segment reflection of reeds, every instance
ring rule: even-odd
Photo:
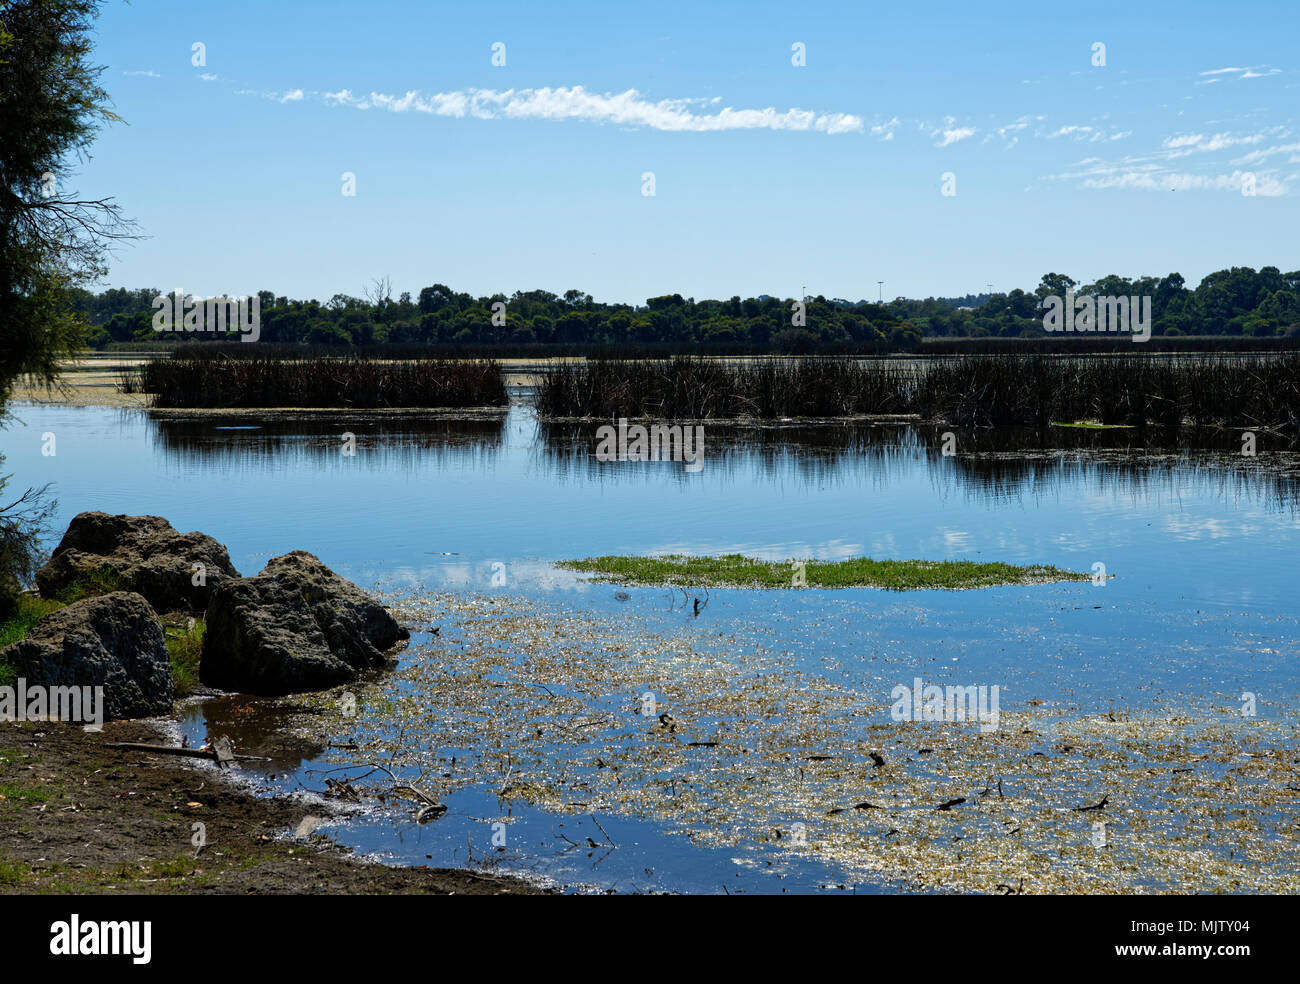
[[[542,417],[610,420],[618,417],[700,420],[815,418],[910,414],[963,426],[1033,425],[1086,420],[1133,426],[1261,428],[1300,432],[1300,353],[1270,355],[1153,357],[1144,354],[1099,356],[998,355],[890,361],[837,358],[726,361],[691,358],[664,360],[601,360],[548,366],[542,373],[536,404]]]
[[[705,473],[750,482],[756,473],[774,481],[792,480],[819,487],[846,482],[886,486],[907,476],[922,458],[930,464],[932,479],[990,500],[1057,492],[1083,479],[1107,494],[1145,496],[1185,478],[1194,489],[1225,497],[1257,500],[1267,508],[1300,509],[1300,456],[1274,454],[1285,441],[1262,435],[1258,457],[1242,457],[1240,435],[1233,431],[1153,428],[1110,430],[1016,427],[955,429],[952,456],[944,455],[946,426],[857,421],[830,424],[712,425],[706,429]],[[643,481],[647,474],[668,474],[684,485],[696,479],[675,462],[634,463],[596,460],[598,422],[540,420],[540,464],[562,480]]]
[[[353,357],[284,358],[253,353],[246,357],[183,353],[147,362],[132,379],[119,384],[123,392],[138,391],[151,395],[151,405],[158,408],[257,408],[290,407],[370,409],[423,407],[433,408],[500,407],[508,403],[500,365],[493,360],[416,360],[394,361]]]
[[[360,415],[210,414],[150,417],[157,447],[172,457],[219,465],[245,465],[251,468],[279,467],[298,460],[310,460],[316,464],[340,459],[340,436],[345,430],[356,436],[357,461],[370,468],[401,467],[410,470],[425,462],[479,462],[499,453],[504,443],[505,417],[501,415],[470,418],[445,416],[432,417]]]

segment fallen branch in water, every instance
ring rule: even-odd
[[[219,757],[216,749],[192,749],[174,746],[166,746],[132,742],[108,742],[103,747],[118,749],[139,751],[206,759],[212,761],[218,761]],[[236,754],[232,758],[238,761],[272,761],[267,757]]]
[[[1108,802],[1108,794],[1105,794],[1099,802],[1095,804],[1076,807],[1072,809],[1077,812],[1100,810],[1104,809]]]
[[[409,800],[417,805],[416,822],[423,823],[426,819],[439,817],[447,811],[447,807],[426,791],[400,779],[386,767],[376,763],[367,763],[365,767],[372,771],[337,784],[332,780],[326,780],[331,792],[337,795],[353,792],[351,783],[361,781],[376,771],[384,772],[393,782],[391,793],[395,796]],[[359,768],[363,766],[347,766],[346,768]]]

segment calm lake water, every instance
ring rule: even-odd
[[[680,637],[745,669],[748,652],[779,654],[782,665],[888,707],[890,687],[923,674],[927,683],[1000,684],[1004,704],[1066,701],[1085,714],[1236,707],[1245,691],[1258,695],[1259,718],[1292,727],[1300,688],[1297,576],[1300,572],[1300,455],[1273,451],[1262,436],[1256,458],[1239,455],[1240,435],[1212,437],[1191,454],[1177,437],[1139,439],[1124,432],[978,435],[956,433],[956,456],[943,455],[941,434],[911,425],[706,431],[706,465],[696,474],[669,462],[597,463],[590,427],[540,423],[522,403],[498,419],[378,422],[373,418],[261,419],[243,416],[155,419],[140,411],[21,405],[0,440],[12,488],[53,482],[60,528],[81,510],[162,514],[181,530],[199,529],[220,540],[245,575],[292,548],[310,550],[341,575],[399,598],[448,591],[461,598],[526,601],[537,618],[581,616],[612,628]],[[569,887],[696,891],[885,890],[891,883],[766,846],[701,847],[670,819],[647,819],[625,811],[545,810],[511,802],[511,849],[498,860],[504,869],[541,874]],[[963,592],[713,591],[698,619],[668,590],[595,585],[551,566],[556,560],[606,554],[733,553],[769,558],[964,559],[1048,564],[1086,572],[1103,563],[1109,580]],[[400,811],[368,815],[322,828],[346,844],[413,864],[461,864],[492,854],[485,820],[503,811],[495,784],[456,788],[443,819],[417,827]],[[211,728],[276,757],[258,781],[266,790],[322,789],[317,770],[340,761],[324,747],[330,735],[275,739],[275,707],[223,697],[189,707],[181,727],[199,739]],[[414,668],[437,640],[417,631],[401,665]],[[387,685],[395,696],[418,696],[418,681],[400,675]],[[356,435],[356,454],[343,455],[344,431]],[[54,434],[57,454],[42,455],[46,434]]]

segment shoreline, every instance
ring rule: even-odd
[[[78,726],[55,721],[0,725],[0,895],[64,893],[83,894],[547,894],[551,891],[523,879],[459,869],[395,866],[367,860],[319,836],[296,837],[295,828],[324,807],[281,797],[258,797],[221,773],[214,764],[105,747],[107,741],[170,742],[167,726],[160,720],[106,721],[101,733],[87,733]],[[202,832],[205,845],[197,851],[194,842]]]

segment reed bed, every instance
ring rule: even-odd
[[[506,407],[508,400],[500,365],[492,360],[415,360],[391,361],[351,356],[282,358],[274,355],[180,355],[152,360],[118,385],[123,391],[149,394],[153,408],[350,408],[354,409]]]
[[[1300,428],[1300,354],[1291,353],[1265,356],[1221,356],[1153,357],[1145,355],[1086,357],[1005,356],[939,359],[925,366],[913,409],[924,418],[945,420],[965,426],[1036,425],[1087,420],[1109,425],[1145,426],[1254,427],[1293,432]]]
[[[541,372],[536,405],[541,416],[552,418],[656,418],[686,420],[803,417],[843,417],[906,412],[918,386],[914,369],[896,364],[869,364],[857,359],[722,360],[682,357],[665,360],[598,360],[549,366]]]
[[[1003,355],[900,360],[829,358],[730,361],[690,358],[663,360],[599,360],[550,366],[541,373],[536,406],[544,418],[614,419],[620,417],[682,420],[820,418],[910,414],[967,427],[1020,425],[1043,426],[1080,421],[1127,426],[1260,428],[1294,433],[1300,430],[1300,353],[1155,356],[1144,354],[1099,356]]]

